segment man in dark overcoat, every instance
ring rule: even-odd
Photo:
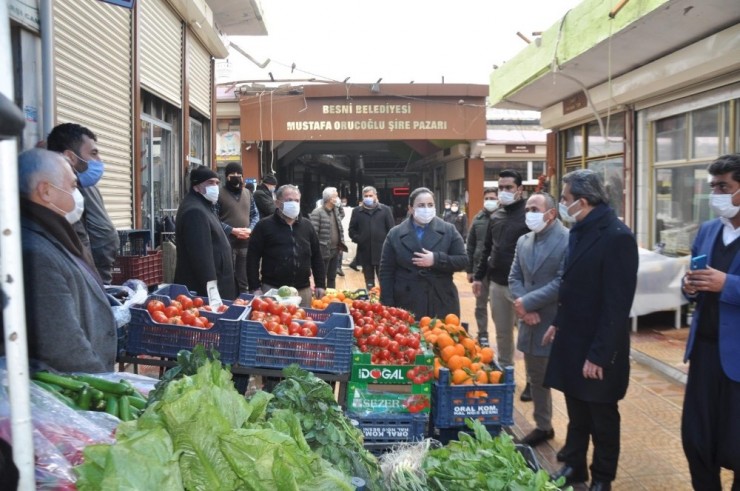
[[[587,455],[590,438],[594,444],[593,459],[590,467],[592,478],[591,491],[609,490],[616,476],[620,447],[620,419],[618,403],[626,394],[629,378],[629,315],[635,292],[639,259],[637,245],[633,234],[608,205],[608,197],[599,173],[584,169],[565,174],[559,209],[563,221],[574,223],[569,236],[568,255],[559,292],[557,317],[545,334],[543,343],[553,342],[544,385],[562,391],[565,397],[569,421],[563,456],[565,464],[553,477],[565,476],[568,484],[588,480]]]
[[[216,285],[221,298],[232,300],[236,297],[236,286],[233,265],[231,247],[215,207],[219,194],[219,180],[216,172],[204,166],[192,170],[190,174],[191,188],[179,206],[176,219],[177,257],[174,282],[184,285],[201,296],[209,296],[208,285]]]
[[[391,229],[384,243],[380,266],[381,304],[400,307],[412,312],[417,319],[423,316],[442,318],[451,313],[459,316],[460,310],[458,291],[453,282],[453,272],[464,270],[467,265],[467,256],[463,240],[454,226],[437,217],[433,194],[428,188],[418,188],[411,193],[409,203],[410,216],[400,224]]]
[[[363,200],[361,204],[353,209],[348,230],[351,240],[357,244],[356,263],[360,265],[364,274],[366,286],[369,289],[375,286],[375,278],[378,273],[383,245],[388,233],[395,225],[391,209],[378,201],[376,188],[367,185],[363,190]]]

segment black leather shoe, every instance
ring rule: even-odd
[[[576,468],[566,465],[559,470],[555,473],[551,475],[551,479],[555,481],[561,477],[565,477],[565,481],[564,486],[571,485],[577,483],[586,482],[588,479],[588,471],[584,468]]]
[[[567,452],[565,447],[564,447],[559,451],[558,451],[556,455],[556,459],[561,462],[563,462],[565,461],[566,455]]]
[[[524,389],[520,395],[520,400],[524,402],[528,402],[532,401],[531,391],[531,387],[529,383],[527,383]]]
[[[554,438],[554,429],[547,431],[536,428],[522,439],[519,443],[534,447],[550,439]]]
[[[592,482],[589,488],[589,491],[610,491],[611,489],[611,482],[607,481],[592,481]]]
[[[359,272],[360,271],[356,262],[351,262],[348,266],[355,271]]]
[[[345,275],[342,269],[338,269],[336,273],[339,276],[344,277]]]

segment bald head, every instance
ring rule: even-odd
[[[18,157],[18,177],[19,191],[20,195],[29,198],[33,195],[41,181],[48,182],[58,186],[62,186],[65,175],[72,173],[71,165],[63,154],[43,149],[35,148],[22,152]]]

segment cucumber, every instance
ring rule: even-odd
[[[130,395],[134,389],[128,385],[122,383],[118,383],[103,379],[87,375],[79,375],[74,377],[77,381],[85,383],[92,387],[108,394],[123,395]]]
[[[90,385],[84,381],[79,380],[77,377],[74,378],[53,374],[49,372],[37,372],[33,375],[33,379],[59,386],[64,389],[69,389],[78,392]]]
[[[127,395],[130,406],[139,410],[142,410],[146,408],[147,401],[140,399],[132,396],[128,396]]]
[[[131,411],[130,401],[128,396],[124,395],[119,398],[119,416],[122,421],[131,421],[133,418]]]
[[[115,417],[119,417],[119,400],[117,396],[111,395],[106,395],[106,403],[105,412]]]
[[[83,410],[89,410],[91,405],[92,397],[92,393],[88,387],[82,389],[76,401],[79,408]]]

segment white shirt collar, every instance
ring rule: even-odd
[[[720,217],[721,222],[724,224],[723,231],[723,242],[725,246],[729,245],[731,243],[739,237],[740,237],[740,227],[735,228],[729,219],[724,217]]]

